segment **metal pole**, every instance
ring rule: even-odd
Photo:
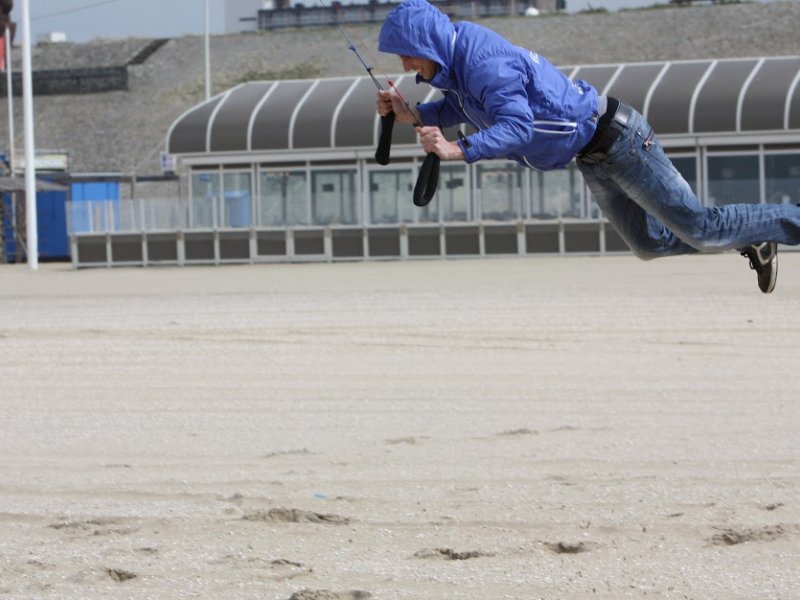
[[[36,197],[35,160],[32,76],[31,53],[31,34],[29,0],[22,0],[23,51],[23,73],[25,165],[26,201],[26,233],[27,259],[30,270],[38,270],[38,231]]]
[[[10,28],[7,28],[5,33],[6,55],[7,94],[9,133],[9,153],[8,160],[10,173],[13,177],[15,166],[15,141],[14,118],[13,91],[12,87],[13,83],[11,55],[11,33]]]
[[[211,96],[211,79],[210,56],[210,25],[209,0],[205,0],[205,97],[207,101]]]

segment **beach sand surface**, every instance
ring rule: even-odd
[[[35,273],[22,265],[0,267],[0,599],[273,599],[280,600],[435,599],[800,599],[800,253],[784,252],[776,292],[762,295],[745,261],[733,253],[642,262],[630,256],[89,270],[45,263]]]

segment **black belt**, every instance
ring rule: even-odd
[[[594,136],[576,155],[580,158],[586,158],[594,160],[602,160],[622,133],[622,129],[626,127],[634,111],[632,107],[612,97],[607,97],[607,111],[599,118]]]

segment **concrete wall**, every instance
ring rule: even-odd
[[[56,95],[72,95],[93,94],[114,91],[125,91],[129,89],[128,71],[126,66],[83,68],[36,71],[32,73],[33,91],[35,96]],[[22,96],[22,75],[18,72],[13,74],[12,87],[14,96]],[[0,95],[6,95],[6,78],[1,78],[0,83]]]

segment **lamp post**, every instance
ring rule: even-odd
[[[205,33],[204,37],[205,51],[205,99],[208,100],[211,95],[211,80],[210,57],[210,25],[209,0],[205,0]]]
[[[7,28],[4,37],[6,49],[5,58],[6,79],[7,83],[7,94],[9,133],[9,154],[8,159],[10,172],[13,177],[16,164],[15,155],[14,107],[13,106],[13,83],[11,53],[12,49],[11,42],[11,33],[10,28]]]
[[[38,270],[38,231],[36,194],[33,101],[31,51],[31,34],[29,0],[22,0],[23,56],[23,96],[24,118],[25,164],[26,214],[26,232],[27,260],[30,270]]]

